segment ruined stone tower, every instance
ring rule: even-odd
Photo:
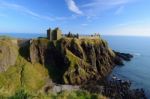
[[[47,39],[51,40],[51,30],[50,27],[47,31]]]
[[[60,29],[58,28],[53,29],[55,30],[51,30],[50,27],[47,31],[47,37],[50,41],[55,40],[60,40],[58,39],[62,38],[62,33]]]

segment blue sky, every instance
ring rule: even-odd
[[[150,0],[0,0],[0,32],[7,33],[17,32],[18,33],[45,33],[47,28],[52,27],[50,28],[60,27],[63,32],[64,33],[68,33],[70,31],[74,33],[90,34],[95,33],[99,33],[103,35],[127,35],[146,36],[150,36]]]

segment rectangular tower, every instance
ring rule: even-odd
[[[51,31],[50,27],[47,31],[47,39],[52,40]]]

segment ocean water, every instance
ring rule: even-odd
[[[130,53],[134,55],[134,58],[129,62],[125,62],[125,66],[117,67],[114,69],[111,75],[115,75],[120,78],[123,79],[127,80],[127,79],[132,81],[132,88],[144,88],[147,96],[150,99],[150,37],[140,37],[118,36],[103,36],[102,35],[103,39],[107,40],[108,43],[111,48],[117,51],[121,52]]]
[[[132,82],[132,88],[144,88],[146,92],[147,97],[150,99],[150,37],[142,37],[118,36],[102,36],[102,38],[106,40],[111,48],[114,50],[121,52],[128,53],[130,53],[134,55],[134,58],[129,62],[125,62],[125,65],[120,67],[116,67],[113,71],[111,75],[113,75],[113,74],[122,79],[129,80],[133,81]],[[11,36],[17,38],[33,38],[42,37],[46,37],[46,34],[37,34],[19,33],[13,33],[1,34],[0,32],[0,35],[6,35]]]
[[[46,37],[46,33],[0,33],[0,36],[8,36],[16,38],[23,38],[27,39],[41,37]]]

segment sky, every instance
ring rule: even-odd
[[[63,32],[64,33],[72,32],[73,33],[88,34],[99,33],[102,35],[121,35],[144,36],[150,36],[150,0],[0,0],[0,32],[3,33],[46,33],[47,28],[51,28],[54,29],[55,27],[59,27]]]

